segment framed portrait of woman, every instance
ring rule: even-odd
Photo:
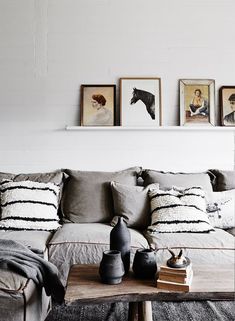
[[[81,87],[81,92],[80,115],[80,122],[81,126],[115,126],[115,115],[116,93],[116,85],[86,85],[82,84]]]
[[[235,126],[235,86],[224,86],[219,89],[220,105],[221,125],[224,126]]]
[[[180,126],[192,126],[196,125],[200,126],[204,125],[213,126],[215,125],[215,81],[211,79],[182,79],[179,81],[180,87]]]

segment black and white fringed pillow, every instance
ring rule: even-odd
[[[59,187],[52,183],[42,183],[30,181],[25,181],[17,182],[8,181],[0,183],[0,192],[1,212],[0,229],[23,230],[43,230],[50,231],[55,230],[60,227],[58,215],[57,216],[59,197]]]
[[[151,209],[151,226],[148,227],[148,231],[160,233],[202,233],[214,231],[213,227],[210,225],[208,217],[206,213],[206,208],[205,193],[201,187],[193,187],[185,189],[174,189],[169,191],[155,190],[150,190],[149,193]]]

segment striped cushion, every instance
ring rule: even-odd
[[[10,181],[6,181],[0,183],[0,192],[1,212],[0,229],[27,230],[44,230],[48,231],[55,230],[60,226],[58,222],[59,219],[57,214],[59,193],[59,187],[52,183],[43,183],[28,181],[14,182]]]
[[[209,222],[206,212],[206,208],[205,193],[201,187],[193,187],[185,189],[174,189],[169,191],[155,190],[150,190],[149,193],[151,209],[151,226],[148,227],[148,231],[162,233],[184,233],[188,232],[195,233],[201,233],[213,231],[213,229]]]

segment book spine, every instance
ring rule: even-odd
[[[186,284],[182,285],[184,284],[170,283],[166,283],[159,281],[157,281],[157,288],[171,291],[179,291],[188,292],[190,286]]]
[[[165,274],[161,274],[161,271],[159,274],[159,278],[157,279],[165,281],[177,282],[180,283],[185,284],[187,280],[187,277],[185,276],[177,275]]]
[[[192,268],[190,267],[192,266],[189,266],[185,269],[170,268],[165,266],[161,266],[160,269],[161,272],[173,273],[183,275],[187,275]]]

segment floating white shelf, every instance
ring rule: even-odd
[[[136,127],[114,126],[104,126],[106,127],[98,126],[94,127],[88,126],[66,126],[65,130],[72,131],[223,131],[235,131],[235,127],[212,126],[169,126],[149,127]]]

